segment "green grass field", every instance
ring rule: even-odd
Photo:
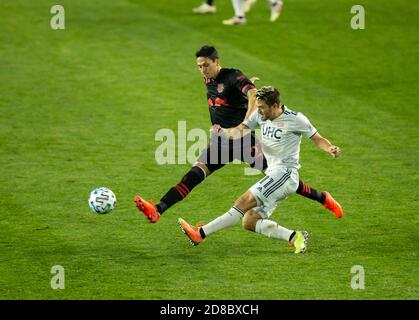
[[[269,23],[269,10],[264,0],[259,0],[248,15],[248,24],[237,27],[224,27],[220,21],[234,15],[230,1],[217,0],[217,15],[195,16],[190,10],[201,1],[105,0],[60,0],[65,9],[65,30],[51,30],[50,25],[52,1],[2,0],[0,6],[0,299],[419,299],[418,215],[419,117],[418,105],[419,3],[411,1],[286,0],[282,15],[276,23]],[[179,216],[191,222],[209,221],[228,210],[236,198],[261,177],[243,175],[245,165],[230,165],[217,172],[194,190],[187,199],[166,212],[158,224],[152,225],[135,209],[133,197],[136,193],[158,200],[170,187],[178,182],[191,165],[156,165],[154,152],[161,142],[155,140],[155,133],[163,127],[177,131],[178,121],[186,121],[188,129],[197,128],[208,129],[210,124],[204,85],[195,65],[194,52],[204,44],[214,44],[220,52],[223,66],[240,68],[247,76],[260,76],[259,85],[273,85],[280,88],[284,104],[308,116],[321,134],[342,148],[342,157],[334,160],[303,138],[300,177],[317,189],[330,191],[345,209],[345,218],[338,220],[319,204],[296,195],[291,196],[279,206],[272,218],[288,228],[308,230],[311,234],[308,254],[296,256],[284,243],[245,231],[239,225],[211,236],[199,247],[190,247],[176,222]],[[114,190],[118,200],[117,208],[109,215],[94,215],[86,204],[90,191],[100,185]],[[366,30],[352,30],[350,9],[355,4],[363,4],[366,12]],[[65,267],[65,290],[51,290],[51,268],[54,264]],[[365,290],[353,290],[351,267],[361,264],[365,271]]]

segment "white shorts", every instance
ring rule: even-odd
[[[299,184],[299,175],[297,169],[287,168],[274,168],[276,169],[266,171],[266,176],[253,185],[249,190],[257,200],[257,207],[252,209],[262,216],[262,218],[266,219],[273,213],[280,201],[281,201],[291,194],[295,193]]]

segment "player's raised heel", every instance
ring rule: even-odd
[[[294,254],[304,253],[307,251],[307,247],[309,236],[308,232],[306,231],[296,231],[296,234],[293,242],[292,242],[295,248]]]
[[[324,191],[326,192],[322,192],[325,194],[325,200],[324,205],[327,209],[333,213],[336,218],[341,218],[343,215],[343,210],[341,206],[330,194],[331,193]]]
[[[200,233],[200,227],[192,226],[185,221],[184,219],[180,218],[179,217],[178,222],[178,223],[182,231],[189,239],[190,243],[194,246],[195,246],[205,241],[202,237]]]
[[[151,223],[155,223],[159,220],[160,216],[158,212],[156,207],[155,207],[153,199],[150,200],[150,202],[146,201],[139,196],[140,195],[135,195],[134,200],[138,209],[144,214],[149,221]]]

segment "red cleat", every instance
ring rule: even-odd
[[[156,207],[154,204],[154,200],[152,198],[149,203],[143,199],[138,195],[134,196],[134,200],[138,209],[144,214],[149,221],[151,223],[155,223],[159,220],[160,216]]]
[[[205,241],[202,237],[200,233],[200,228],[202,227],[193,226],[187,223],[184,219],[180,218],[179,217],[178,222],[178,223],[183,231],[189,239],[190,243],[195,246]]]
[[[324,206],[333,213],[336,218],[341,218],[343,215],[343,210],[340,204],[331,196],[329,192],[324,192],[325,196],[325,199]]]

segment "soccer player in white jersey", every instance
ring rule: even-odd
[[[339,147],[333,145],[325,138],[321,136],[307,118],[301,113],[295,112],[281,104],[279,91],[273,87],[261,87],[256,94],[256,110],[241,124],[234,128],[225,129],[215,124],[211,129],[222,136],[234,139],[242,137],[248,133],[248,129],[254,129],[261,126],[262,140],[262,149],[267,159],[268,165],[266,175],[235,201],[234,206],[225,213],[207,224],[199,227],[192,226],[180,217],[178,221],[183,231],[188,237],[192,244],[196,245],[204,241],[207,236],[223,229],[233,226],[243,218],[242,224],[245,229],[270,237],[287,241],[295,248],[295,253],[303,253],[307,250],[308,233],[304,231],[295,231],[286,228],[269,219],[278,204],[288,196],[296,192],[299,182],[299,160],[300,146],[302,135],[309,137],[320,149],[330,154],[334,157],[338,157],[340,153]]]

